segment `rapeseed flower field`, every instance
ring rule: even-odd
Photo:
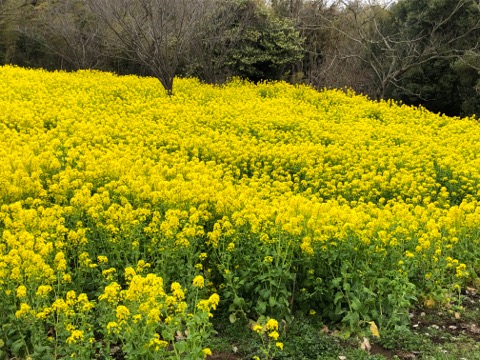
[[[175,79],[176,95],[167,96],[156,79],[114,75],[95,71],[49,72],[4,66],[0,70],[0,356],[45,359],[64,357],[114,359],[121,353],[127,359],[201,359],[212,353],[207,344],[217,306],[229,313],[231,322],[243,317],[260,319],[254,330],[279,351],[283,348],[277,319],[288,320],[297,310],[353,330],[374,325],[377,331],[408,322],[408,310],[418,302],[428,306],[455,307],[465,286],[476,286],[480,264],[480,126],[475,118],[450,118],[388,101],[377,103],[352,93],[334,90],[318,92],[306,86],[294,86],[284,83],[256,84],[235,80],[223,86],[205,85],[194,79]]]

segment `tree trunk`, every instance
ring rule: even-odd
[[[174,95],[173,94],[173,76],[160,76],[158,77],[157,77],[166,91],[168,96]]]

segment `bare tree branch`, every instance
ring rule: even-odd
[[[85,0],[91,8],[107,25],[116,41],[116,45],[130,56],[130,59],[146,67],[158,78],[169,94],[172,94],[173,80],[181,61],[187,57],[196,27],[201,19],[205,9],[205,1],[199,0]]]
[[[412,68],[429,62],[436,59],[458,58],[467,51],[478,50],[478,43],[473,47],[465,47],[462,42],[480,30],[480,12],[477,4],[476,9],[478,13],[477,20],[465,31],[456,31],[450,27],[454,19],[474,0],[457,0],[450,11],[430,24],[430,30],[418,26],[418,32],[413,28],[403,28],[400,23],[389,28],[388,23],[397,21],[391,16],[390,3],[370,2],[366,4],[357,0],[339,0],[337,4],[341,11],[337,11],[336,16],[329,16],[321,14],[325,28],[336,33],[343,38],[344,45],[339,47],[337,59],[344,60],[355,58],[369,68],[372,74],[377,90],[374,96],[379,99],[384,97],[389,86],[400,87],[399,82],[407,73]],[[417,17],[422,18],[423,13]]]
[[[26,21],[19,25],[18,30],[40,43],[51,52],[57,55],[69,63],[76,69],[94,68],[99,66],[104,56],[102,41],[104,36],[104,32],[97,20],[85,5],[82,0],[63,0],[61,1],[46,1],[30,7],[30,11],[26,11],[31,21]]]

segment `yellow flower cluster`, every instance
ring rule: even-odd
[[[88,296],[102,292],[97,301],[116,308],[116,317],[109,320],[110,330],[121,328],[123,322],[168,320],[168,314],[183,313],[186,308],[185,290],[188,285],[214,293],[215,285],[221,289],[240,271],[252,267],[273,268],[274,264],[288,265],[279,257],[282,251],[290,253],[299,274],[313,268],[318,275],[324,262],[340,251],[368,265],[374,256],[379,268],[397,270],[416,283],[422,293],[422,282],[433,277],[443,287],[467,282],[479,266],[480,190],[480,126],[475,119],[448,118],[420,109],[384,102],[374,103],[363,97],[339,91],[318,92],[306,86],[291,86],[284,83],[255,85],[236,80],[222,87],[204,85],[193,79],[175,79],[176,95],[167,97],[157,80],[90,71],[51,73],[5,66],[0,69],[0,299],[16,307],[18,320],[34,313],[39,320],[59,311],[88,312],[93,303],[66,296],[69,291],[86,292],[86,282],[97,281]],[[198,306],[209,311],[219,305],[216,293]],[[164,291],[162,278],[173,284],[169,295]],[[75,342],[82,336],[72,331],[69,338]],[[161,346],[152,336],[152,346]]]
[[[88,296],[84,293],[79,294],[77,298],[75,291],[71,290],[67,292],[65,299],[59,298],[53,301],[50,306],[45,306],[40,308],[36,315],[37,319],[45,320],[47,317],[55,315],[57,316],[63,316],[68,319],[74,319],[77,314],[85,314],[89,312],[94,309],[95,305],[92,301],[89,301]]]
[[[180,328],[187,315],[187,304],[184,300],[186,295],[180,284],[176,282],[172,283],[170,288],[171,294],[166,293],[163,287],[163,279],[154,274],[150,273],[144,276],[138,275],[130,266],[125,272],[128,284],[126,289],[122,290],[119,284],[114,282],[105,287],[104,292],[99,298],[107,312],[112,315],[106,317],[105,326],[107,334],[133,338],[138,339],[135,334],[140,330],[144,334],[152,333],[144,345],[156,351],[164,351],[168,344],[168,340],[162,339],[156,331],[162,326],[171,326],[175,329]],[[218,294],[212,294],[209,299],[199,301],[196,308],[207,314],[216,308],[219,302]],[[198,287],[198,283],[204,279],[198,275],[192,282]]]
[[[197,305],[197,308],[203,311],[209,312],[209,313],[210,318],[214,315],[209,311],[214,310],[216,310],[220,300],[220,298],[218,294],[214,293],[206,300],[200,300]]]
[[[202,289],[205,285],[205,280],[203,276],[199,275],[195,277],[192,282],[193,286],[195,286],[197,288]]]
[[[270,318],[263,324],[257,323],[253,325],[252,330],[258,334],[259,334],[262,340],[263,345],[270,340],[275,341],[275,346],[281,350],[283,350],[284,346],[282,342],[277,341],[280,336],[279,331],[278,333],[279,327],[278,321],[272,318]],[[259,319],[259,322],[263,323],[263,319]],[[270,349],[270,346],[267,346],[267,349]]]

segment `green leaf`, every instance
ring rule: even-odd
[[[11,344],[11,350],[13,353],[18,355],[23,347],[25,346],[24,340],[23,339],[19,339],[15,341]]]
[[[257,304],[256,309],[259,314],[265,314],[266,312],[267,303],[263,301],[259,301]]]
[[[352,330],[357,328],[359,323],[359,314],[356,312],[349,312],[342,320],[343,323],[348,323],[348,324]]]
[[[40,359],[45,360],[55,360],[55,359],[52,354],[48,353],[46,354]]]
[[[186,350],[186,343],[185,341],[182,341],[175,343],[175,345],[174,345],[177,350],[180,354],[184,353]]]
[[[357,311],[361,308],[362,304],[360,300],[358,298],[354,297],[353,298],[351,302],[351,306],[353,310]]]
[[[345,313],[346,312],[342,307],[340,301],[336,306],[334,312],[335,315],[341,315]]]
[[[342,278],[340,277],[336,277],[338,278],[334,278],[331,282],[333,286],[334,287],[338,287],[340,284],[342,280]]]
[[[236,297],[233,302],[234,305],[238,307],[243,307],[245,305],[245,301],[244,298],[240,297]]]
[[[174,339],[173,333],[171,333],[171,332],[167,330],[163,330],[161,333],[163,339],[171,341],[175,340]]]
[[[262,289],[259,293],[259,294],[262,298],[263,299],[269,299],[270,295],[270,290],[266,289]]]
[[[337,292],[334,298],[334,304],[337,304],[340,300],[344,298],[344,294],[343,293],[339,291],[340,292]]]

